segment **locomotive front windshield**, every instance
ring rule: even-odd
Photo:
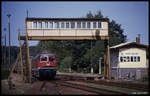
[[[41,61],[47,61],[47,57],[43,57],[42,56]]]
[[[54,61],[54,58],[50,57],[49,56],[49,61]]]

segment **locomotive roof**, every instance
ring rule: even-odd
[[[54,53],[46,52],[42,52],[38,53],[35,57],[36,58],[41,55],[56,55]]]
[[[39,55],[56,55],[54,53],[46,52],[40,52]]]

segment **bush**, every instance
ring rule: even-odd
[[[144,76],[142,79],[142,82],[147,82],[148,80],[148,76]]]
[[[9,72],[8,68],[5,68],[1,67],[1,79],[7,79],[8,77],[10,72]]]
[[[64,72],[69,72],[69,67],[72,62],[72,58],[68,56],[69,57],[65,57],[58,66],[58,70]]]

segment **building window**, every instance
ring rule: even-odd
[[[138,61],[136,60],[136,56],[134,56],[134,62]]]
[[[41,28],[42,28],[42,22],[38,22],[38,27]]]
[[[91,26],[90,22],[87,22],[87,28],[91,28]]]
[[[93,22],[93,28],[98,28],[96,26],[96,22]]]
[[[45,22],[45,28],[48,28],[48,22]]]
[[[82,22],[82,28],[86,28],[86,22]]]
[[[59,22],[54,22],[54,28],[59,28]]]
[[[131,62],[133,62],[133,56],[131,56]]]
[[[133,56],[129,57],[131,56],[123,57],[121,55],[120,60],[120,62],[140,62],[140,56]]]
[[[120,62],[123,62],[123,57],[120,57]]]
[[[53,27],[53,22],[50,22],[49,27],[51,30]]]
[[[98,28],[101,28],[101,22],[98,22]]]
[[[138,62],[140,62],[140,56],[138,56],[137,59]]]
[[[75,28],[75,22],[71,22],[71,28]]]
[[[37,28],[37,22],[33,22],[33,28]]]
[[[127,56],[127,62],[130,62],[130,58],[131,57]]]
[[[64,22],[61,22],[61,28],[65,28],[65,26]]]
[[[66,22],[66,28],[69,28],[69,22]]]
[[[123,57],[124,62],[128,61],[126,59],[126,57]]]
[[[81,22],[77,22],[77,28],[81,28]]]

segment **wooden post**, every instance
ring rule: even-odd
[[[100,56],[99,61],[99,74],[101,74],[101,62],[102,58]]]
[[[111,77],[110,71],[111,72],[110,68],[111,70],[110,66],[111,68],[110,63],[110,51],[109,44],[109,40],[106,41],[108,42],[107,45],[108,43],[107,48],[107,66],[108,64],[107,70],[108,74],[107,72],[107,77],[110,81]]]
[[[19,57],[20,51],[15,62],[11,70],[10,71],[10,75],[9,73],[8,80],[12,79],[11,78],[11,75],[13,72],[17,64],[17,60],[18,62],[20,55]]]
[[[20,36],[20,28],[18,31],[19,41],[20,47],[20,60],[21,72],[21,76],[23,80],[24,78],[24,74],[23,76],[24,72],[23,74],[23,69],[22,56],[22,50],[21,49],[22,49],[21,45]]]
[[[106,42],[104,42],[105,46],[105,50],[106,48],[104,55],[104,77],[106,80],[107,76],[107,51]]]
[[[92,40],[91,42],[91,74],[93,74],[93,65],[92,58],[93,58],[92,55],[93,57],[92,52]]]
[[[71,68],[72,64],[72,51],[71,54],[71,62],[68,63],[70,63],[69,66],[69,72],[71,73],[72,72]]]
[[[26,23],[26,36],[25,40],[26,44],[25,42],[26,46],[26,57],[27,69],[26,68],[27,74],[27,82],[30,83],[31,83],[31,77],[32,79],[31,75],[32,77],[31,72],[31,65],[29,59],[30,58],[29,55],[29,49],[28,42],[28,38],[27,25],[27,20]]]
[[[106,59],[106,54],[104,52],[104,79],[106,75],[106,61],[105,63]]]

